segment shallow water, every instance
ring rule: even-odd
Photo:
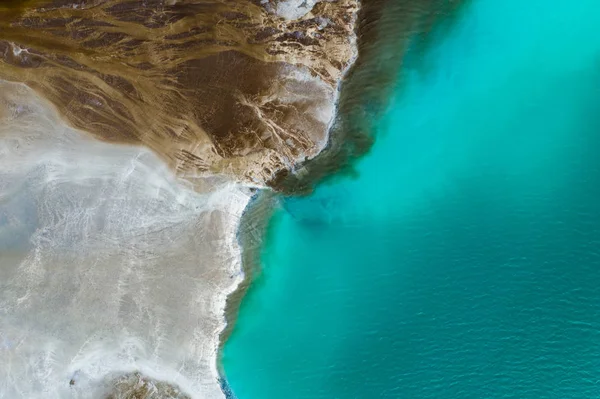
[[[596,155],[600,144],[600,3],[593,0],[560,1],[474,0],[450,29],[441,30],[431,46],[408,53],[395,96],[384,118],[378,121],[377,140],[370,154],[357,164],[358,178],[340,178],[305,198],[286,198],[270,223],[261,257],[263,269],[244,300],[238,322],[224,350],[223,365],[229,382],[238,399],[301,398],[586,398],[600,397],[600,158]]]

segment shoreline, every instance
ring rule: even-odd
[[[307,195],[311,193],[315,186],[325,178],[346,169],[348,165],[348,156],[344,144],[358,148],[353,150],[351,157],[357,158],[367,152],[373,142],[367,139],[367,143],[363,143],[367,135],[363,130],[358,135],[346,127],[341,115],[346,115],[352,112],[347,108],[355,106],[352,96],[352,85],[356,75],[359,75],[371,59],[372,44],[376,42],[378,32],[376,23],[381,17],[380,13],[386,0],[361,0],[354,19],[354,34],[351,40],[353,45],[353,56],[350,63],[343,71],[338,82],[334,96],[334,113],[327,130],[327,143],[320,152],[313,157],[298,164],[291,170],[280,170],[267,184],[270,189],[289,195]]]
[[[240,250],[242,278],[227,296],[224,311],[225,324],[219,335],[216,361],[219,381],[221,385],[226,384],[226,380],[222,362],[223,349],[235,326],[243,299],[255,278],[260,272],[260,251],[262,247],[262,240],[265,235],[271,217],[277,206],[276,194],[268,189],[261,189],[252,196],[242,214],[236,235],[237,246]]]
[[[256,276],[261,272],[260,257],[261,245],[270,221],[278,203],[279,190],[275,184],[269,184],[264,188],[258,188],[249,201],[241,216],[236,235],[236,241],[241,253],[241,267],[242,279],[227,297],[224,312],[225,325],[219,335],[219,341],[217,351],[217,363],[218,381],[224,394],[227,399],[236,399],[235,395],[228,384],[222,360],[224,346],[232,333],[238,318],[242,302]],[[295,173],[301,171],[305,164],[327,152],[338,138],[334,135],[336,131],[335,126],[338,121],[344,83],[356,64],[360,53],[359,37],[358,33],[361,13],[363,9],[362,1],[359,1],[359,7],[353,18],[353,34],[350,39],[352,44],[352,57],[347,66],[343,71],[336,85],[333,100],[333,115],[327,127],[327,142],[321,151],[313,157],[300,164],[300,171],[295,167],[290,171],[285,171]]]
[[[250,286],[256,273],[260,273],[260,252],[262,241],[272,215],[277,204],[276,194],[268,189],[259,189],[250,199],[241,216],[236,235],[236,242],[240,250],[242,279],[227,297],[224,312],[226,324],[219,336],[219,359],[224,344],[231,334],[237,318],[242,299]]]
[[[280,194],[276,182],[277,176],[265,188],[258,188],[249,201],[241,216],[236,236],[236,241],[241,253],[241,267],[242,279],[227,297],[224,312],[225,325],[219,335],[216,363],[219,383],[222,391],[227,399],[232,399],[236,398],[228,383],[222,361],[224,346],[232,333],[238,318],[242,302],[256,276],[261,271],[260,258],[261,244],[278,201],[276,196]],[[321,156],[337,146],[339,129],[335,129],[338,121],[344,85],[358,62],[361,50],[360,48],[359,31],[361,23],[361,15],[364,9],[362,0],[356,13],[353,17],[354,32],[351,38],[352,48],[352,57],[348,65],[343,71],[336,85],[333,100],[334,113],[327,127],[327,143],[316,156],[300,164],[300,169],[294,168],[290,171],[285,170],[286,174],[291,172],[296,173],[301,171],[305,164]]]

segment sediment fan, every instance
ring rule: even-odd
[[[358,0],[341,0],[334,2],[301,2],[293,0],[261,4],[246,0],[232,2],[223,0],[145,1],[105,0],[73,1],[31,1],[18,8],[0,8],[0,78],[24,82],[55,104],[64,118],[74,126],[109,142],[140,143],[152,149],[182,174],[205,174],[223,173],[241,180],[263,185],[279,170],[318,153],[326,145],[328,126],[333,116],[337,87],[343,72],[355,58],[354,23],[358,6]]]

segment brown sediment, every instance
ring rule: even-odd
[[[279,171],[316,155],[325,145],[337,87],[342,74],[352,61],[354,54],[354,22],[359,0],[321,1],[312,10],[297,20],[287,20],[270,12],[258,2],[245,0],[32,0],[0,4],[0,78],[25,83],[53,102],[71,125],[109,142],[142,144],[151,148],[183,176],[225,174],[239,181],[263,185]]]
[[[428,45],[432,30],[441,20],[448,24],[470,0],[447,1],[443,0],[362,0],[357,22],[358,58],[343,81],[335,120],[330,132],[328,145],[317,157],[296,167],[294,171],[282,169],[268,184],[277,190],[288,194],[303,195],[309,194],[317,184],[334,175],[338,176],[342,174],[351,175],[355,173],[353,166],[355,161],[367,153],[375,141],[374,125],[385,110],[391,97],[392,92],[397,90],[401,74],[405,54],[409,46],[424,48]]]

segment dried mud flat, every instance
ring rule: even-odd
[[[3,117],[0,127],[0,330],[0,396],[14,398],[102,398],[127,385],[118,376],[138,371],[150,379],[172,383],[193,398],[218,398],[223,396],[219,385],[216,361],[226,299],[241,280],[241,254],[236,237],[240,218],[252,194],[243,186],[218,178],[198,180],[192,184],[177,178],[162,160],[145,147],[103,143],[65,125],[51,106],[23,84],[0,82],[0,109]]]

